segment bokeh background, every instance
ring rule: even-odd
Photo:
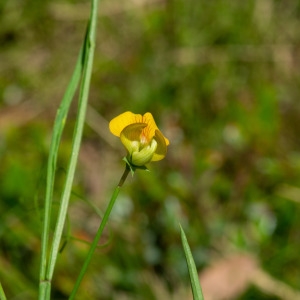
[[[123,171],[124,165],[121,159],[125,153],[118,139],[108,132],[108,120],[127,110],[137,113],[151,112],[160,128],[170,141],[167,157],[163,161],[149,165],[150,172],[137,172],[133,179],[129,177],[120,194],[106,230],[78,294],[78,299],[192,299],[189,286],[188,273],[180,240],[179,221],[184,228],[198,268],[206,299],[299,299],[300,281],[300,134],[300,1],[252,0],[248,1],[134,0],[122,1],[100,1],[96,51],[86,123],[62,246],[53,281],[53,299],[67,299],[100,221],[111,194]],[[0,279],[9,299],[37,299],[37,294],[46,164],[55,113],[71,75],[83,39],[90,8],[90,1],[50,0],[1,0],[0,5],[0,272]],[[57,210],[68,160],[77,105],[75,100],[68,118],[59,155],[54,202]]]

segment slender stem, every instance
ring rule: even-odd
[[[118,187],[122,187],[130,171],[130,166],[129,168],[128,164],[126,164],[125,170],[119,182]]]
[[[88,267],[92,257],[96,249],[104,229],[109,217],[120,190],[120,189],[125,181],[130,171],[130,170],[126,163],[126,167],[124,172],[117,187],[115,189],[110,200],[99,227],[95,237],[92,243],[84,263],[79,275],[77,279],[72,292],[69,298],[69,300],[70,300],[74,299],[79,287]]]

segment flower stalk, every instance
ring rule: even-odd
[[[165,157],[169,140],[163,136],[156,125],[151,113],[146,113],[144,116],[131,113],[132,112],[126,112],[111,120],[109,127],[111,132],[115,135],[120,137],[121,141],[127,150],[127,156],[122,159],[126,162],[126,164],[124,172],[117,186],[114,191],[106,209],[104,215],[88,253],[82,268],[79,274],[69,299],[70,300],[74,299],[77,292],[99,242],[111,212],[119,193],[120,189],[123,185],[130,171],[133,176],[136,169],[148,170],[145,164],[154,161],[162,160]]]
[[[97,247],[111,212],[114,205],[118,196],[120,189],[123,185],[130,171],[130,168],[127,163],[123,174],[117,186],[114,191],[106,209],[102,220],[90,248],[84,263],[75,284],[69,299],[70,300],[74,299],[75,296],[79,288],[81,282],[86,272],[91,260],[94,253]]]

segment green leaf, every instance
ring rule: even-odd
[[[4,291],[2,287],[1,282],[0,283],[0,300],[6,300],[7,299],[5,295]]]
[[[192,289],[193,297],[194,300],[204,300],[197,271],[193,257],[184,231],[181,225],[180,224],[181,238],[181,239],[186,259],[189,272],[191,285]]]
[[[40,286],[39,299],[47,299],[47,295],[50,291],[50,281],[46,279],[46,273],[48,265],[48,246],[50,237],[50,225],[52,205],[52,199],[54,188],[55,176],[57,159],[61,138],[69,110],[71,104],[81,78],[82,70],[83,69],[82,60],[83,51],[81,48],[74,71],[65,93],[56,115],[48,159],[45,204],[44,221],[42,235],[41,260],[40,269]]]
[[[68,208],[71,191],[79,153],[84,125],[89,92],[90,81],[91,79],[96,36],[96,26],[98,14],[98,0],[92,0],[91,12],[84,41],[73,74],[59,108],[57,114],[54,126],[53,134],[49,156],[47,171],[47,188],[46,193],[44,223],[42,235],[41,263],[40,272],[40,283],[39,300],[50,300],[51,283],[58,255],[64,226]],[[56,162],[60,141],[69,109],[69,108],[80,82],[78,108],[78,112],[76,120],[69,162],[63,191],[61,197],[59,209],[51,246],[49,251],[49,240],[52,200],[56,167]]]

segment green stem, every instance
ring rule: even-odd
[[[2,286],[1,281],[0,283],[0,300],[6,300],[7,299]]]
[[[81,282],[85,274],[92,257],[96,249],[102,234],[107,222],[118,195],[120,190],[120,189],[125,181],[130,171],[130,169],[126,163],[126,167],[124,172],[117,187],[115,189],[110,200],[107,208],[105,211],[104,215],[97,232],[95,237],[92,243],[84,263],[79,275],[77,279],[69,299],[70,300],[74,299],[75,296],[77,292]]]

